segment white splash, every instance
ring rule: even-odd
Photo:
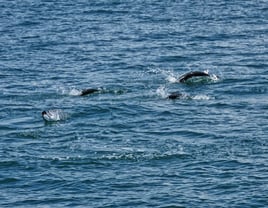
[[[208,70],[204,70],[204,73],[209,74],[209,70],[207,69]]]
[[[77,96],[81,95],[81,90],[75,89],[71,89],[69,93],[68,94],[72,96]]]
[[[217,75],[213,74],[210,75],[211,80],[215,82],[218,81],[219,81],[219,77]]]
[[[42,112],[42,116],[45,121],[49,121],[49,122],[53,121],[57,121],[66,120],[67,118],[67,114],[62,111],[63,110],[57,109],[50,109],[52,110],[47,110]]]
[[[158,74],[165,77],[165,81],[166,80],[171,83],[175,83],[178,82],[177,76],[175,72],[172,70],[166,69],[156,68],[152,68],[147,72],[151,73]]]
[[[156,94],[162,97],[162,98],[166,98],[168,95],[168,94],[164,86],[161,86],[156,90]]]
[[[209,73],[209,70],[208,69],[203,71],[208,74],[210,75],[209,76],[210,78],[210,80],[214,82],[219,81],[219,77],[215,74],[209,74]]]
[[[178,80],[173,74],[169,75],[168,75],[166,79],[167,81],[171,83],[175,83],[179,81]]]
[[[193,98],[191,99],[198,100],[210,100],[211,98],[207,95],[196,95],[191,97]]]

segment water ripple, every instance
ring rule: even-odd
[[[267,1],[261,1],[177,1],[97,1],[54,1],[8,1],[0,6],[1,25],[0,30],[0,88],[0,137],[0,177],[0,206],[5,207],[204,207],[267,207],[267,146],[267,55]],[[181,84],[177,79],[188,71],[206,71],[218,78],[197,83]],[[67,120],[48,123],[42,119],[42,111],[51,109],[59,109],[68,115]],[[100,89],[99,93],[81,97],[79,92],[88,88]],[[171,100],[166,98],[173,92],[183,93],[181,99]]]

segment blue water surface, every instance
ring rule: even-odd
[[[266,0],[203,1],[185,0],[102,0],[98,1],[42,0],[0,1],[0,158],[0,207],[159,207],[163,208],[180,207],[268,207],[268,124],[267,120],[268,100],[268,4]],[[187,71],[206,71],[219,78],[204,82],[177,83],[177,79]],[[65,113],[66,118],[56,122],[45,122],[41,117],[42,110],[59,109]],[[97,88],[99,92],[82,97],[78,94],[85,88]],[[169,93],[180,91],[184,96],[176,100],[167,99]]]

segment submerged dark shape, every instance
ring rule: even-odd
[[[210,76],[207,72],[197,71],[192,71],[187,73],[186,73],[179,78],[179,82],[183,82],[182,83],[187,81],[189,79],[195,77],[204,77],[204,76],[208,77]]]
[[[94,93],[100,91],[97,89],[86,89],[82,90],[82,91],[80,95],[83,96]]]
[[[178,92],[175,92],[171,93],[168,97],[168,99],[177,99],[182,97],[184,95],[182,93]]]

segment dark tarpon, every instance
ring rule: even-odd
[[[100,91],[97,89],[86,89],[82,90],[82,91],[80,95],[83,96],[94,93]]]
[[[197,71],[194,71],[186,73],[179,78],[179,82],[180,82],[184,83],[185,82],[189,79],[195,77],[204,77],[204,76],[208,77],[210,76],[207,72]]]
[[[171,99],[177,99],[182,97],[184,95],[182,93],[178,92],[174,92],[172,93],[166,98]]]

